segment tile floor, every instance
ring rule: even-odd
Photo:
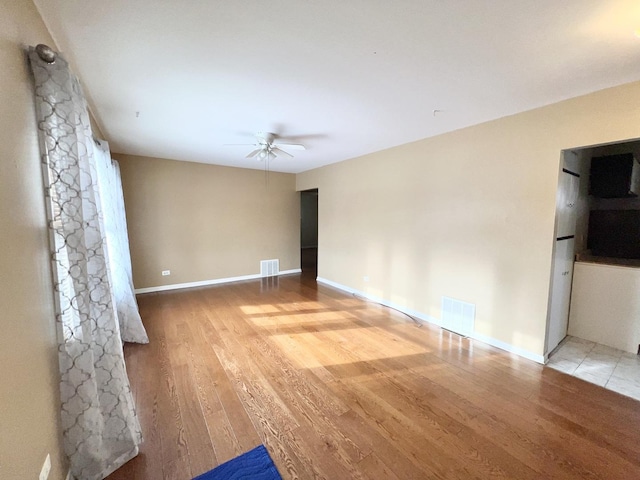
[[[568,336],[551,356],[548,362],[547,366],[630,397],[640,400],[640,356],[582,339]]]

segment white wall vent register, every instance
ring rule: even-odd
[[[475,304],[464,302],[451,298],[442,296],[442,328],[449,330],[464,336],[470,336],[474,333],[475,313]]]
[[[274,276],[279,274],[279,259],[273,259],[271,260],[262,260],[260,263],[260,276],[265,277]]]

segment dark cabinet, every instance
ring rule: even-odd
[[[640,259],[640,210],[592,210],[590,213],[588,235],[588,247],[595,256],[629,259]]]
[[[624,154],[596,157],[592,158],[590,174],[590,194],[599,198],[613,198],[636,197],[640,192],[640,171],[638,163],[632,153]]]

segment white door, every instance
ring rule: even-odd
[[[557,222],[556,237],[559,238],[575,235],[577,215],[577,210],[576,205],[578,197],[580,178],[575,174],[570,173],[565,170],[561,174],[557,197]]]
[[[574,257],[574,237],[576,232],[577,210],[577,202],[579,194],[580,178],[578,174],[565,168],[564,167],[560,175],[556,201],[556,241],[553,265],[553,271],[549,312],[549,330],[547,340],[547,353],[551,352],[564,338],[567,332]]]
[[[567,333],[570,301],[570,296],[572,283],[574,256],[574,238],[564,238],[566,239],[556,241],[556,245],[550,310],[549,332],[547,344],[547,352],[550,352],[563,340]]]

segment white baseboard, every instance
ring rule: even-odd
[[[440,320],[425,314],[405,307],[381,298],[373,296],[364,292],[356,290],[341,284],[320,277],[316,277],[318,282],[328,285],[343,291],[363,297],[369,300],[389,307],[404,313],[421,320],[440,326]]]
[[[258,279],[263,278],[260,274],[252,274],[249,275],[225,278],[175,284],[136,289],[133,291],[137,294],[151,293],[165,291],[188,288],[228,283],[241,281]],[[299,268],[279,272],[278,276],[290,274],[301,273],[301,269]]]
[[[535,354],[526,350],[488,336],[474,332],[472,336],[474,339],[514,354],[541,364],[546,364],[546,359],[544,355]]]
[[[338,289],[353,294],[360,296],[375,302],[392,308],[407,314],[418,319],[431,323],[437,326],[441,326],[440,320],[430,316],[383,299],[372,296],[364,292],[359,291],[346,286],[321,277],[316,277],[318,282]],[[539,355],[488,336],[474,332],[470,337],[474,339],[530,360],[543,364],[547,361],[545,355]]]

